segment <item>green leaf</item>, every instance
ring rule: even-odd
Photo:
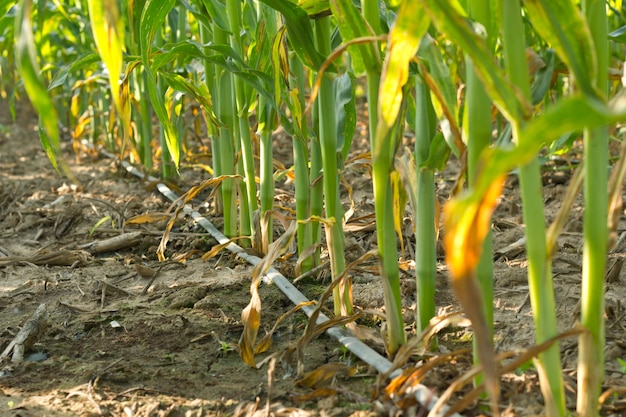
[[[363,37],[376,35],[370,31],[364,18],[351,0],[331,0],[330,7],[337,22],[339,31],[344,42]],[[379,73],[381,69],[381,63],[380,56],[377,51],[377,43],[366,44],[350,46],[348,49],[352,59],[352,66],[356,75],[362,75],[366,71],[370,73]]]
[[[226,12],[224,5],[217,0],[203,0],[203,3],[207,11],[210,18],[220,29],[229,34],[230,34],[230,29]]]
[[[259,0],[281,13],[284,17],[288,32],[290,44],[302,62],[308,67],[316,71],[320,68],[325,59],[317,50],[315,46],[312,27],[307,12],[295,4],[284,0]]]
[[[61,67],[49,85],[48,90],[51,90],[55,88],[63,85],[66,83],[68,75],[73,72],[78,70],[82,70],[88,68],[92,64],[99,62],[100,58],[97,53],[89,53],[79,58],[75,61],[68,65]]]
[[[553,50],[547,50],[544,57],[545,67],[539,69],[535,76],[534,82],[531,88],[531,100],[533,105],[539,104],[544,98],[550,88],[555,67],[556,57]]]
[[[221,125],[213,113],[212,107],[213,108],[207,86],[204,84],[197,86],[190,81],[177,74],[164,72],[160,74],[168,85],[175,90],[189,94],[202,106],[211,122],[217,126]]]
[[[563,99],[548,109],[546,113],[526,124],[521,131],[518,140],[518,146],[511,148],[487,148],[481,156],[480,172],[475,183],[472,188],[481,195],[485,193],[491,182],[503,174],[518,166],[528,163],[535,157],[542,147],[567,134],[608,125],[626,120],[626,97],[622,97],[610,106],[595,97],[591,97],[581,92]]]
[[[286,33],[286,27],[283,26],[273,37],[271,51],[272,69],[274,81],[274,99],[276,103],[280,102],[281,94],[284,85],[289,85],[289,65],[287,45],[285,37]]]
[[[585,18],[575,2],[568,0],[523,0],[534,28],[551,46],[557,54],[573,73],[575,81],[582,91],[590,95],[597,95],[594,85],[598,68],[597,58],[591,34]]]
[[[39,117],[39,130],[41,143],[54,168],[59,172],[59,168],[57,159],[60,155],[58,120],[57,112],[44,84],[36,58],[34,32],[31,22],[32,14],[32,0],[25,0],[21,2],[15,22],[16,46],[16,62],[18,71],[21,76],[26,92]]]
[[[331,15],[329,0],[299,0],[297,5],[307,12],[310,18],[314,19]]]
[[[154,57],[151,67],[152,72],[163,73],[159,70],[164,66],[170,63],[181,59],[187,62],[187,60],[196,59],[214,64],[224,68],[236,76],[241,77],[252,89],[266,97],[277,111],[273,90],[273,79],[269,74],[259,71],[252,70],[245,65],[231,47],[227,45],[210,45],[206,48],[220,52],[214,55],[207,55],[203,52],[204,46],[188,39],[178,43],[165,45],[163,47],[164,51],[158,55]]]
[[[613,31],[608,34],[609,39],[621,43],[626,43],[626,26],[623,26]]]
[[[163,127],[167,146],[175,166],[178,167],[180,160],[180,151],[179,142],[176,131],[168,115],[164,102],[163,95],[158,92],[155,76],[150,66],[151,46],[157,30],[161,30],[164,22],[169,12],[175,4],[175,0],[147,0],[144,6],[140,22],[140,46],[141,58],[147,77],[146,77],[149,96],[156,114]]]
[[[14,0],[0,0],[0,16],[3,17],[16,5],[16,1]]]
[[[518,88],[511,84],[500,67],[496,63],[486,44],[485,39],[478,34],[471,22],[461,15],[450,0],[420,0],[422,5],[426,8],[430,17],[441,33],[449,40],[457,44],[462,51],[470,56],[479,77],[484,85],[487,92],[495,104],[508,120],[520,121],[529,117],[531,113],[531,107]]]
[[[424,169],[436,171],[443,171],[449,158],[451,151],[450,147],[448,145],[442,132],[438,132],[433,138],[430,145],[428,157],[420,166],[420,169]]]
[[[341,153],[343,161],[345,160],[350,148],[356,126],[356,115],[355,92],[353,85],[352,79],[349,73],[345,73],[334,80],[335,100],[335,108],[337,127],[337,152]]]
[[[13,43],[13,30],[15,15],[17,7],[14,7],[17,1],[13,0],[0,0],[0,46],[4,41],[8,45]]]
[[[562,135],[551,144],[548,151],[549,155],[561,155],[566,154],[571,151],[574,144],[577,139],[581,137],[581,132],[569,132]]]
[[[435,83],[443,102],[440,102],[438,97],[434,95],[433,104],[438,118],[442,120],[445,116],[443,107],[447,108],[449,114],[455,118],[454,122],[458,127],[458,115],[456,89],[449,69],[444,61],[439,48],[434,40],[430,35],[426,34],[421,43],[418,53],[419,57],[428,62],[428,72]]]

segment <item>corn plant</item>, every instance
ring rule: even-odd
[[[11,68],[15,66],[27,94],[40,115],[40,134],[45,151],[57,169],[71,176],[60,155],[58,120],[74,125],[74,141],[89,137],[150,170],[160,169],[162,177],[172,176],[192,159],[186,112],[200,110],[211,148],[213,184],[219,185],[225,235],[240,238],[271,257],[286,249],[297,232],[299,273],[320,265],[321,228],[323,224],[333,281],[346,275],[340,177],[354,132],[355,79],[364,78],[369,114],[368,120],[378,255],[387,323],[386,350],[393,355],[405,342],[398,263],[398,214],[403,212],[396,171],[403,171],[412,203],[416,231],[417,331],[427,328],[436,311],[435,286],[438,226],[434,175],[445,166],[452,152],[466,171],[467,187],[445,204],[445,247],[452,286],[474,327],[476,358],[495,414],[499,388],[493,341],[493,272],[490,221],[505,175],[518,168],[525,226],[529,289],[538,345],[558,339],[551,266],[557,227],[548,229],[545,221],[538,154],[546,146],[553,150],[557,140],[584,132],[584,248],[579,367],[578,412],[586,416],[596,416],[604,363],[603,283],[608,235],[607,126],[626,120],[622,97],[608,99],[609,37],[616,53],[623,53],[624,29],[608,33],[608,26],[624,25],[626,19],[617,4],[598,0],[510,0],[482,2],[443,0],[374,0],[286,1],[282,0],[106,1],[56,1],[48,8],[26,1],[0,1],[0,95],[19,94]],[[295,211],[296,223],[272,246],[275,178],[283,174],[274,170],[272,135],[279,123],[292,140]],[[548,416],[567,415],[558,343],[539,353],[536,362]],[[532,83],[527,60],[530,43],[549,46],[546,75]],[[334,282],[334,309],[337,316],[352,314],[351,281]],[[248,348],[254,344],[261,302],[253,284],[253,303],[246,309]],[[415,131],[414,155],[398,160],[401,139],[407,127]],[[549,85],[556,59],[568,70]],[[460,77],[467,87],[462,101],[457,98]],[[65,97],[71,97],[69,113],[59,114]],[[52,53],[51,34],[64,46]],[[492,138],[494,128],[498,138],[512,136],[511,144]],[[48,62],[60,56],[66,59],[65,63]],[[249,351],[244,359],[254,364]],[[195,133],[202,131],[194,120]]]
[[[529,259],[535,259],[536,264],[529,267],[529,281],[531,288],[531,301],[535,312],[538,340],[544,340],[556,334],[549,256],[545,241],[545,226],[541,216],[530,210],[529,205],[539,203],[537,209],[542,210],[538,184],[537,168],[532,161],[541,145],[571,130],[600,129],[607,123],[623,119],[620,112],[608,105],[604,94],[599,92],[595,76],[598,72],[598,62],[587,20],[574,3],[563,1],[549,4],[541,2],[525,2],[527,11],[538,33],[552,44],[560,58],[567,64],[578,87],[578,92],[564,97],[540,116],[532,117],[529,101],[528,76],[522,53],[520,8],[511,2],[502,2],[503,34],[509,79],[518,87],[513,86],[493,64],[484,43],[452,10],[441,3],[424,2],[435,25],[468,52],[480,77],[493,101],[513,126],[513,135],[517,146],[513,149],[486,149],[481,158],[481,171],[468,192],[448,205],[447,258],[460,295],[462,288],[471,289],[483,239],[487,236],[489,216],[499,192],[502,173],[521,162],[528,163],[520,168],[527,229]],[[581,373],[585,383],[593,381],[593,387],[578,393],[585,401],[579,400],[579,410],[587,415],[597,415],[597,396],[600,380],[602,347],[590,341],[602,339],[602,322],[587,323],[589,332],[580,337],[588,343],[587,347],[593,354],[592,359],[581,358],[585,366],[592,366],[595,374],[590,378]],[[553,347],[540,356],[538,365],[548,413],[552,415],[565,415],[559,365],[558,350]],[[474,317],[479,345],[491,396],[498,395],[495,367],[489,353],[491,349],[483,310],[469,304],[472,298],[459,297],[469,314]],[[602,306],[602,290],[583,284],[584,298],[594,313]],[[587,177],[589,184],[606,184],[606,149],[601,147],[603,172]],[[595,232],[605,237],[607,213],[606,206],[601,205],[596,215],[602,219]],[[606,243],[604,238],[604,242],[596,241],[596,246],[605,257]],[[604,268],[604,260],[596,259],[594,267]],[[597,270],[591,282],[602,279]],[[600,107],[596,111],[590,111],[591,103]],[[602,72],[606,73],[606,59],[602,59],[604,66]],[[576,108],[584,101],[586,109]],[[568,31],[561,31],[561,25],[569,27]],[[466,41],[473,38],[476,43],[471,45]],[[590,113],[585,117],[581,117],[581,111]],[[605,192],[598,200],[604,201]],[[586,195],[591,195],[588,187]],[[461,259],[461,251],[466,255]]]

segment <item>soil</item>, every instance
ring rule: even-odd
[[[256,369],[244,364],[237,351],[243,327],[241,313],[249,302],[252,267],[224,251],[208,261],[199,258],[217,243],[187,217],[177,220],[165,253],[168,261],[159,263],[155,253],[167,220],[125,226],[132,216],[166,212],[170,204],[154,190],[154,186],[121,172],[112,161],[83,149],[75,154],[67,142],[63,152],[81,185],[77,187],[55,173],[39,143],[34,112],[25,104],[18,104],[17,121],[10,120],[7,102],[0,103],[0,352],[5,350],[43,303],[46,309],[33,336],[25,342],[25,361],[13,362],[10,355],[0,363],[0,416],[264,416],[268,407],[275,416],[359,416],[392,415],[396,411],[380,390],[375,370],[352,356],[335,340],[322,334],[305,349],[304,372],[328,368],[327,378],[307,385],[286,355],[302,335],[307,321],[302,313],[291,314],[278,325],[269,350],[257,356],[258,362],[272,354],[278,361]],[[527,284],[520,197],[516,177],[511,174],[494,217],[495,285],[495,338],[498,351],[519,351],[534,346],[534,331]],[[555,293],[561,331],[574,327],[578,316],[582,257],[582,208],[580,196],[573,205],[553,263]],[[626,386],[625,365],[617,360],[626,357],[626,308],[620,301],[626,298],[626,278],[622,269],[623,245],[609,255],[606,289],[606,389]],[[541,415],[543,409],[536,369],[530,365],[502,376],[501,408],[506,416]],[[382,287],[373,261],[354,272],[354,304],[366,313],[360,321],[376,334],[384,329],[379,316],[384,313]],[[422,382],[439,395],[472,366],[470,354],[462,352],[429,371]],[[374,213],[367,166],[356,163],[347,166],[345,179],[352,187],[356,218]],[[570,181],[571,170],[553,164],[546,168],[544,194],[548,221],[554,220]],[[293,305],[274,285],[260,285],[262,310],[260,338]],[[571,337],[560,342],[570,410],[575,409],[577,338]],[[347,258],[352,261],[376,244],[371,225],[346,231]],[[471,346],[471,332],[465,327],[449,327],[439,332],[437,355]],[[409,336],[414,333],[415,285],[409,261],[402,278],[404,316]],[[436,301],[440,316],[460,309],[448,285],[446,267],[440,259]],[[116,236],[122,232],[139,232],[140,239],[119,249],[98,254],[89,253],[90,244]],[[328,270],[295,284],[310,299],[317,300],[327,285]],[[441,201],[450,193],[459,165],[452,161],[446,172],[436,178]],[[207,178],[208,174],[187,165],[177,183],[183,191]],[[602,408],[603,415],[626,414],[626,394],[609,396]],[[293,186],[285,179],[278,185],[277,204],[287,206],[293,201]],[[276,158],[288,165],[290,144],[277,135]],[[488,413],[484,399],[470,404],[462,412],[466,417]],[[295,258],[282,259],[276,266],[292,279]],[[405,240],[408,254],[415,248],[407,212]],[[219,226],[210,203],[195,206]],[[355,155],[368,149],[364,137],[354,142]],[[431,356],[416,357],[409,365],[416,367]],[[349,208],[349,194],[344,190],[344,201]],[[411,415],[425,415],[414,407]],[[468,387],[449,402],[456,402]],[[626,230],[623,220],[617,232]]]

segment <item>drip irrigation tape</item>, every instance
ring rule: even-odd
[[[387,359],[352,335],[350,331],[344,328],[332,327],[325,332],[335,339],[357,357],[381,373],[385,373],[391,369],[392,363]],[[288,279],[275,269],[271,267],[262,279],[266,283],[273,283],[296,305],[309,301]],[[214,238],[222,245],[230,240],[223,234],[208,220],[189,206],[185,206],[182,211],[190,216]],[[157,184],[158,191],[169,200],[173,202],[180,197],[157,178],[150,176],[146,177],[143,173],[126,161],[121,161],[125,170],[135,176]],[[412,388],[413,393],[419,404],[430,411],[438,400],[431,390],[424,385],[418,384]],[[255,267],[262,259],[256,256],[248,254],[243,248],[231,242],[225,248]],[[317,320],[317,324],[324,323],[330,319],[321,312]],[[302,309],[309,317],[314,310],[314,306],[306,306]],[[109,158],[115,158],[113,154],[100,150],[101,154]],[[391,374],[391,379],[399,375],[402,370],[397,370]],[[444,416],[448,408],[446,405],[438,416]],[[459,414],[454,413],[450,417],[463,417]]]

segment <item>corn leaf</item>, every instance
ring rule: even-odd
[[[271,348],[274,335],[279,326],[284,320],[292,315],[304,307],[314,306],[315,302],[313,301],[305,301],[307,302],[302,302],[293,307],[287,312],[281,315],[275,322],[272,328],[259,342],[254,349],[254,353],[257,354],[263,353]]]
[[[483,309],[482,295],[477,281],[475,277],[475,271],[482,253],[484,240],[490,230],[491,216],[495,207],[503,185],[503,176],[492,181],[484,195],[474,193],[465,200],[451,200],[445,207],[446,218],[445,227],[446,262],[450,271],[452,287],[464,310],[470,319],[474,328],[476,342],[478,346],[478,355],[484,371],[485,380],[492,402],[497,401],[499,391],[498,387],[497,370],[494,353],[493,342]]]
[[[276,103],[280,102],[281,94],[284,85],[289,86],[289,68],[288,53],[286,39],[286,28],[284,25],[276,34],[272,40],[271,55],[274,83],[274,99]]]
[[[348,154],[356,127],[356,115],[355,92],[350,74],[346,72],[334,80],[335,100],[335,107],[337,134],[337,152],[342,154],[342,161],[344,161]]]
[[[380,132],[376,132],[377,137],[385,137],[397,119],[403,97],[402,87],[406,84],[409,74],[409,63],[415,56],[419,47],[422,36],[426,33],[430,22],[423,8],[419,4],[417,0],[407,0],[401,5],[396,21],[390,34],[390,40],[384,65],[380,88],[378,118]],[[380,153],[380,149],[373,149],[373,160]],[[383,140],[379,140],[379,146],[382,146]]]
[[[326,363],[313,370],[306,373],[296,381],[296,385],[316,389],[330,385],[337,376],[350,376],[355,374],[357,369],[354,367],[349,366],[342,363]]]
[[[165,77],[168,82],[176,82],[171,76],[168,79],[168,73],[160,70],[163,66],[180,59],[186,60],[197,59],[211,63],[224,68],[236,76],[240,78],[255,91],[266,97],[274,109],[281,113],[282,109],[278,108],[274,99],[273,80],[269,74],[259,71],[253,70],[247,67],[230,46],[226,45],[211,45],[206,48],[221,52],[219,54],[211,55],[206,55],[203,51],[204,46],[192,41],[186,40],[180,43],[165,45],[166,50],[162,53],[154,57],[151,68],[153,72],[157,72],[161,76]],[[222,53],[228,53],[228,56],[222,55]],[[178,80],[183,77],[177,76]],[[177,88],[181,86],[180,81]],[[191,92],[186,89],[181,90]],[[229,57],[233,59],[226,59]]]
[[[376,35],[368,29],[368,26],[364,18],[354,5],[351,0],[332,0],[330,3],[331,10],[337,22],[339,31],[344,42],[357,38]],[[348,50],[352,59],[352,66],[356,75],[363,75],[364,72],[375,73],[379,73],[381,69],[381,62],[376,43],[350,46]]]
[[[59,142],[59,132],[57,124],[58,120],[57,112],[44,84],[36,58],[35,45],[31,21],[32,15],[32,0],[25,0],[21,2],[15,22],[16,43],[16,64],[23,81],[24,87],[29,98],[39,116],[39,130],[41,143],[54,168],[59,172],[59,166],[57,158],[61,158]]]
[[[190,80],[185,78],[178,74],[164,72],[161,75],[169,86],[175,90],[189,94],[200,104],[205,111],[207,116],[216,127],[221,124],[214,114],[212,104],[210,100],[210,95],[207,89],[206,84],[196,85]]]
[[[409,197],[399,172],[394,170],[390,173],[390,177],[392,189],[393,203],[393,209],[394,227],[399,240],[400,241],[401,253],[403,257],[405,256],[404,249],[403,226],[404,216]]]
[[[308,67],[316,71],[320,68],[325,59],[317,50],[315,46],[313,32],[309,17],[306,11],[305,11],[296,4],[289,1],[281,0],[259,0],[262,2],[281,13],[284,17],[288,32],[289,37],[289,41],[293,49],[303,63]]]
[[[0,3],[0,16],[3,17],[7,14],[12,7],[16,4],[15,0],[1,0]]]
[[[544,98],[550,87],[554,73],[556,58],[553,50],[547,50],[544,59],[545,66],[537,70],[531,90],[531,96],[532,104],[535,105],[539,104]]]
[[[473,187],[479,194],[484,194],[492,181],[496,178],[514,168],[529,162],[535,157],[542,147],[571,132],[579,132],[587,128],[591,129],[619,122],[626,120],[626,97],[622,97],[610,105],[608,105],[600,100],[578,93],[561,100],[548,109],[546,113],[526,124],[520,133],[517,147],[511,148],[490,148],[485,150],[481,156],[480,172]]]
[[[288,251],[295,236],[297,229],[297,222],[293,221],[289,226],[287,230],[275,241],[269,246],[266,256],[263,259],[253,270],[253,278],[261,278],[269,269],[277,258]]]
[[[453,4],[451,0],[420,0],[421,4],[426,8],[430,17],[440,32],[444,34],[446,38],[455,43],[471,58],[478,75],[485,86],[487,92],[501,112],[510,120],[525,120],[531,113],[531,106],[524,98],[519,89],[510,83],[505,76],[503,71],[496,64],[484,40],[474,29],[468,20],[460,14]]]
[[[451,150],[446,141],[442,132],[438,132],[433,138],[430,145],[428,157],[419,167],[421,169],[426,169],[436,171],[443,171],[449,158]]]
[[[597,94],[594,84],[598,70],[598,65],[592,38],[587,22],[578,6],[572,0],[524,0],[524,4],[535,29],[551,46],[572,72],[575,81],[582,91],[590,95]]]
[[[117,2],[112,0],[88,0],[88,7],[94,40],[99,54],[108,69],[111,92],[113,101],[119,113],[121,113],[122,107],[120,100],[120,84],[119,82],[123,66],[124,32],[124,21],[120,19]]]
[[[207,13],[211,20],[222,30],[230,34],[230,29],[226,12],[224,5],[217,0],[203,0],[203,3],[208,13]]]
[[[613,31],[608,34],[610,40],[612,40],[621,43],[626,43],[626,26],[623,26]]]
[[[441,54],[440,49],[433,38],[428,34],[423,37],[418,53],[418,56],[427,63],[428,71],[437,88],[437,94],[434,95],[433,105],[439,119],[443,119],[447,115],[453,118],[451,122],[458,126],[458,115],[456,89],[449,69],[446,65]]]
[[[15,10],[14,6],[16,2],[15,0],[0,0],[0,33],[2,33],[6,40],[12,40],[13,36],[13,30],[15,14]],[[8,46],[13,42],[7,42]]]
[[[127,225],[138,224],[154,223],[170,219],[171,215],[164,213],[145,213],[138,215],[134,216],[125,221],[124,225],[127,226]]]
[[[178,167],[180,160],[180,151],[179,140],[176,132],[167,112],[162,95],[158,91],[156,83],[156,77],[152,71],[150,61],[152,44],[157,30],[161,30],[164,21],[167,15],[174,5],[176,0],[147,0],[144,6],[140,22],[140,48],[142,63],[145,69],[149,96],[157,116],[163,127],[167,146],[175,166]]]
[[[305,10],[310,17],[314,19],[331,15],[329,0],[298,0],[298,6]]]
[[[91,65],[99,61],[99,56],[95,53],[89,53],[79,58],[75,61],[68,65],[62,66],[58,72],[56,73],[49,86],[48,85],[48,90],[51,90],[57,87],[64,85],[67,81],[67,76],[74,71],[87,68]]]
[[[243,361],[251,367],[256,367],[256,362],[254,356],[254,348],[260,325],[261,311],[261,301],[258,290],[259,285],[261,281],[261,277],[252,280],[250,291],[251,293],[251,299],[248,305],[242,312],[242,323],[245,325],[239,342],[240,354]]]

